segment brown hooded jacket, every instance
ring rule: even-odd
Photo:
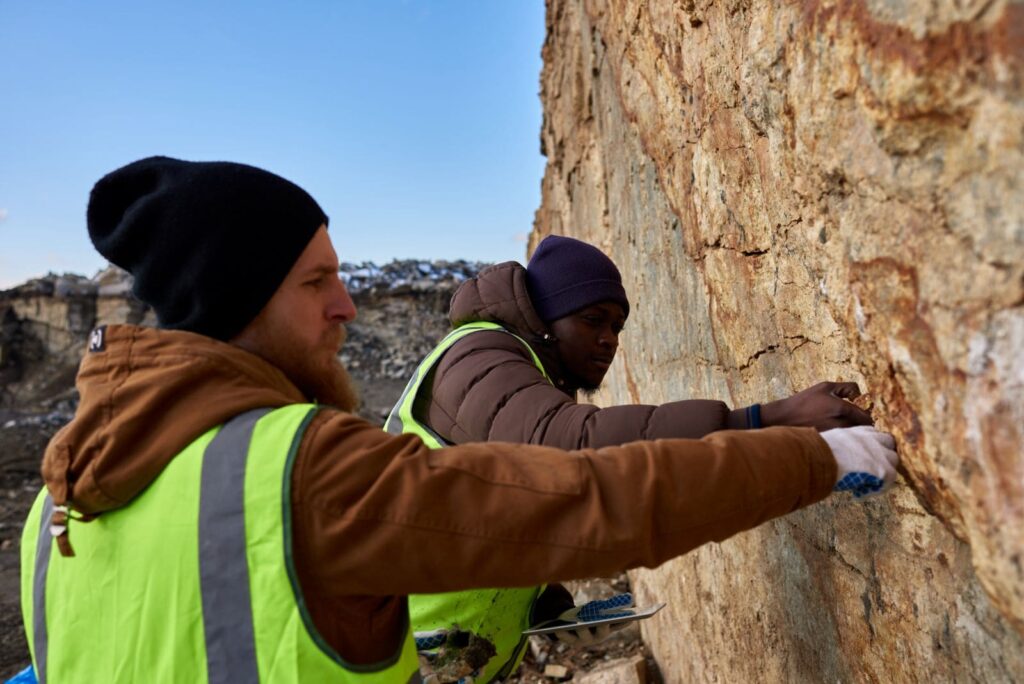
[[[529,586],[548,581],[615,573],[634,566],[655,566],[706,542],[720,540],[826,497],[836,480],[836,465],[829,448],[813,429],[778,428],[757,432],[721,432],[699,441],[665,440],[568,453],[545,447],[487,442],[431,451],[414,435],[393,436],[348,413],[323,407],[310,425],[297,454],[292,483],[294,550],[299,582],[316,628],[342,657],[355,664],[377,663],[396,652],[407,621],[404,595],[493,586]],[[130,504],[176,454],[205,431],[248,409],[289,405],[306,400],[278,369],[240,348],[192,333],[109,325],[103,350],[86,353],[76,382],[82,399],[74,420],[51,440],[42,465],[46,484],[58,504],[67,501],[77,513],[98,514]],[[72,546],[75,526],[89,523],[72,521],[68,529]]]
[[[708,400],[685,400],[659,405],[626,405],[604,408],[576,402],[576,390],[562,368],[548,330],[535,311],[526,288],[526,271],[518,262],[507,262],[486,268],[475,277],[463,283],[452,298],[449,317],[454,326],[477,321],[497,322],[529,343],[543,363],[552,383],[546,381],[522,343],[501,331],[484,331],[471,334],[454,344],[438,362],[414,405],[414,415],[451,444],[479,441],[506,441],[546,445],[567,449],[596,448],[645,439],[672,438],[699,438],[718,430],[748,428],[745,409],[730,410],[724,402]]]

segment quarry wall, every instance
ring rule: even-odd
[[[896,434],[903,463],[900,483],[888,497],[862,503],[838,496],[802,512],[632,577],[641,601],[666,600],[671,605],[643,628],[667,681],[1024,681],[1024,23],[1024,3],[999,1],[854,0],[849,2],[548,0],[541,93],[544,110],[542,149],[548,159],[531,247],[549,233],[575,236],[598,245],[617,261],[634,304],[620,352],[597,403],[660,402],[685,398],[720,398],[736,406],[783,397],[823,379],[857,381],[869,392],[877,425]]]

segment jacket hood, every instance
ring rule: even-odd
[[[577,388],[569,383],[558,357],[555,341],[548,327],[538,315],[530,298],[526,282],[526,268],[517,262],[509,261],[484,268],[474,277],[463,282],[452,297],[449,309],[449,319],[454,328],[470,322],[482,321],[498,323],[528,342],[543,363],[548,374],[562,391],[573,396]]]
[[[151,483],[175,455],[206,431],[249,409],[264,407],[278,407],[307,400],[277,367],[238,347],[197,334],[124,325],[112,325],[95,331],[76,378],[80,401],[74,419],[53,437],[46,450],[42,467],[43,478],[56,505],[70,504],[76,512],[92,515],[124,506]]]
[[[487,267],[480,271],[478,275],[463,282],[455,292],[450,303],[449,318],[454,327],[470,322],[483,321],[500,323],[523,337],[542,337],[550,331],[536,312],[530,298],[526,282],[526,269],[516,261],[509,261]]]

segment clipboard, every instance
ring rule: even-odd
[[[584,627],[592,627],[607,624],[617,625],[650,618],[665,607],[666,603],[659,603],[653,606],[640,609],[629,608],[622,612],[630,614],[620,614],[616,616],[586,620],[566,620],[558,619],[545,622],[523,631],[522,634],[527,636],[537,634],[547,634],[561,631],[578,629]]]

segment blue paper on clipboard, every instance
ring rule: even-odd
[[[565,630],[574,630],[583,627],[594,627],[606,624],[615,625],[648,618],[660,611],[667,604],[663,603],[643,608],[633,607],[633,597],[631,593],[623,593],[608,598],[588,602],[565,611],[555,619],[546,621],[523,631],[523,635],[547,634]]]

